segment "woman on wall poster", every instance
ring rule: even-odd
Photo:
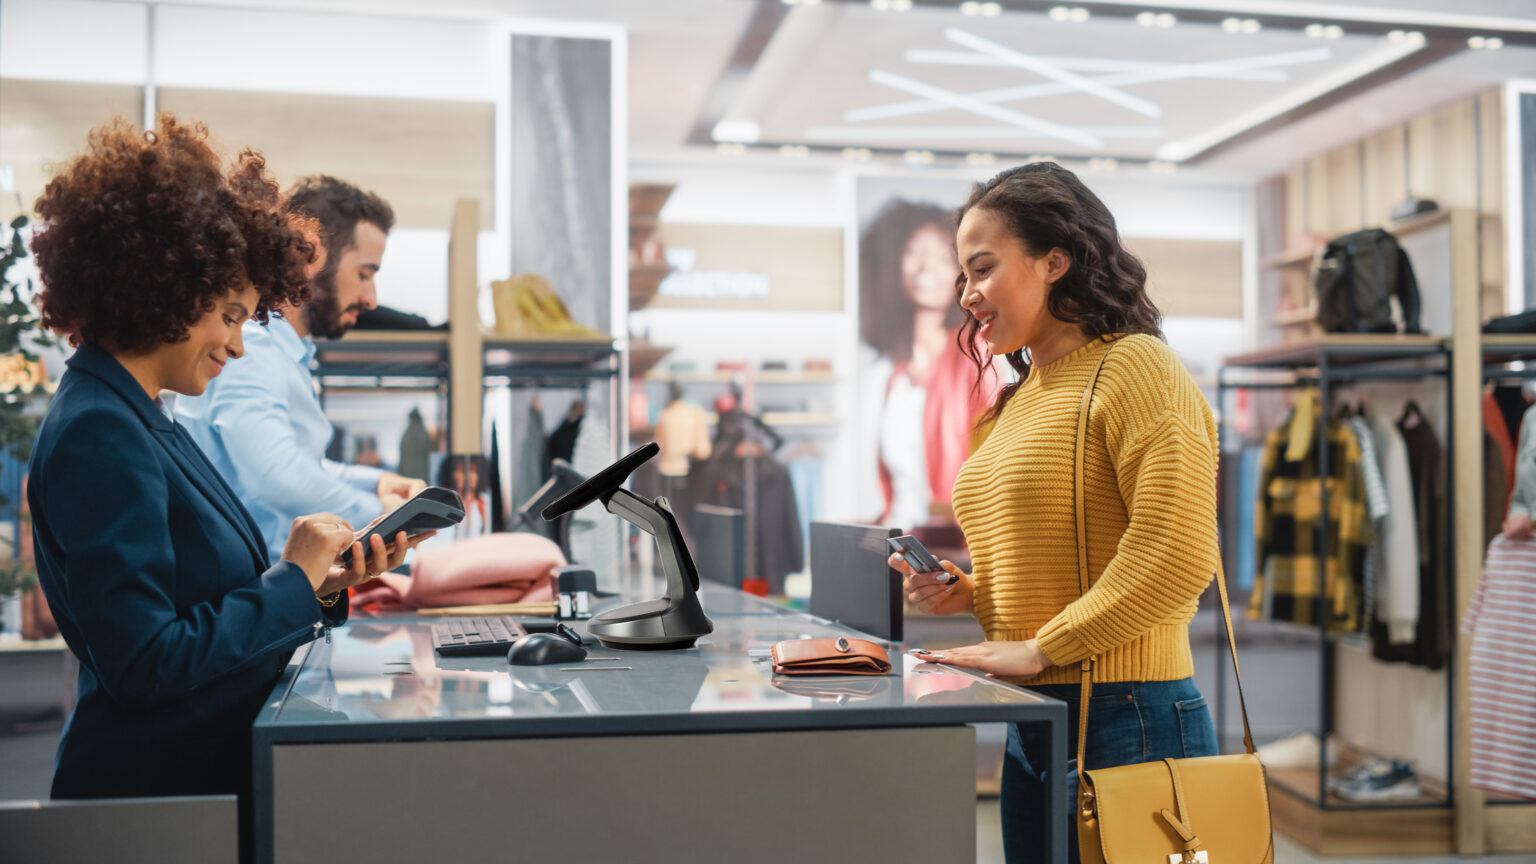
[[[977,389],[974,373],[957,341],[962,316],[954,295],[958,270],[953,243],[953,211],[937,204],[894,197],[884,203],[861,234],[859,255],[860,309],[860,458],[872,462],[861,506],[881,523],[908,529],[927,522],[935,507],[946,510],[955,475],[971,448],[972,427],[1003,383],[995,377]]]

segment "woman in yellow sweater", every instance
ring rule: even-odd
[[[1050,162],[1007,170],[975,190],[960,212],[958,301],[968,316],[961,344],[974,347],[977,335],[992,355],[1005,355],[1021,379],[1004,390],[978,427],[991,429],[956,477],[952,503],[972,554],[972,574],[943,561],[947,574],[915,574],[896,556],[910,601],[927,612],[976,615],[988,641],[928,656],[936,662],[979,669],[1069,703],[1069,753],[1075,752],[1080,668],[1091,660],[1094,690],[1086,750],[1087,769],[1217,753],[1211,715],[1194,680],[1187,627],[1217,566],[1216,511],[1217,433],[1211,410],[1195,382],[1161,338],[1159,313],[1145,294],[1145,269],[1120,243],[1112,214],[1072,172]],[[1010,729],[1002,785],[1003,842],[1009,862],[1043,860],[1044,805],[1049,783],[1068,783],[1068,801],[1074,800],[1074,775],[1046,777],[1043,735],[1018,727]],[[1079,591],[1073,473],[1078,405],[1095,369],[1101,369],[1090,406],[1085,442],[1084,494],[1089,590]],[[978,369],[990,360],[971,347]]]

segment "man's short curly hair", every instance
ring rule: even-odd
[[[260,296],[253,316],[263,323],[273,306],[308,300],[306,265],[314,261],[317,225],[283,211],[283,199],[260,154],[247,148],[225,171],[202,123],[185,124],[163,113],[154,132],[142,132],[121,117],[90,132],[87,150],[70,161],[51,179],[35,206],[42,225],[32,243],[43,286],[38,296],[43,325],[80,344],[139,354],[186,338],[190,328],[224,296],[249,282]]]

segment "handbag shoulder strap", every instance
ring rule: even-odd
[[[1078,575],[1080,594],[1086,594],[1089,589],[1089,577],[1084,500],[1084,472],[1087,426],[1092,397],[1103,365],[1112,350],[1112,346],[1103,352],[1082,394],[1077,417],[1073,479]],[[1244,731],[1244,745],[1248,754],[1255,752],[1241,680],[1222,562],[1218,554],[1215,578],[1219,593],[1227,640],[1236,680]],[[1076,766],[1080,791],[1085,754],[1094,662],[1091,657],[1080,663],[1080,698]]]

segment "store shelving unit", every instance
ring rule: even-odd
[[[1329,736],[1334,731],[1336,647],[1342,637],[1329,631],[1326,592],[1318,596],[1315,629],[1318,649],[1319,717],[1315,734],[1321,744],[1316,768],[1276,768],[1267,772],[1272,789],[1282,794],[1271,797],[1277,826],[1319,851],[1344,853],[1340,843],[1359,842],[1366,823],[1376,826],[1365,842],[1371,852],[1419,851],[1439,837],[1442,846],[1449,840],[1456,766],[1451,755],[1455,745],[1456,718],[1448,712],[1445,734],[1447,775],[1443,783],[1424,783],[1419,798],[1379,803],[1350,802],[1328,792],[1327,779],[1348,769],[1348,762],[1329,770]],[[1306,386],[1318,388],[1321,417],[1332,416],[1332,397],[1340,385],[1385,381],[1410,382],[1444,380],[1447,418],[1454,400],[1449,346],[1444,339],[1427,336],[1335,334],[1228,358],[1217,377],[1218,406],[1224,406],[1227,392],[1234,390],[1292,390]],[[1328,484],[1321,485],[1317,546],[1317,572],[1325,572],[1331,532]],[[1215,638],[1217,729],[1225,733],[1226,703],[1224,631]],[[1316,443],[1318,477],[1330,477],[1328,423],[1318,423]],[[1454,466],[1448,465],[1448,508],[1454,513]],[[1455,428],[1448,423],[1446,456],[1454,451]],[[1454,674],[1446,674],[1447,702],[1454,698]]]

